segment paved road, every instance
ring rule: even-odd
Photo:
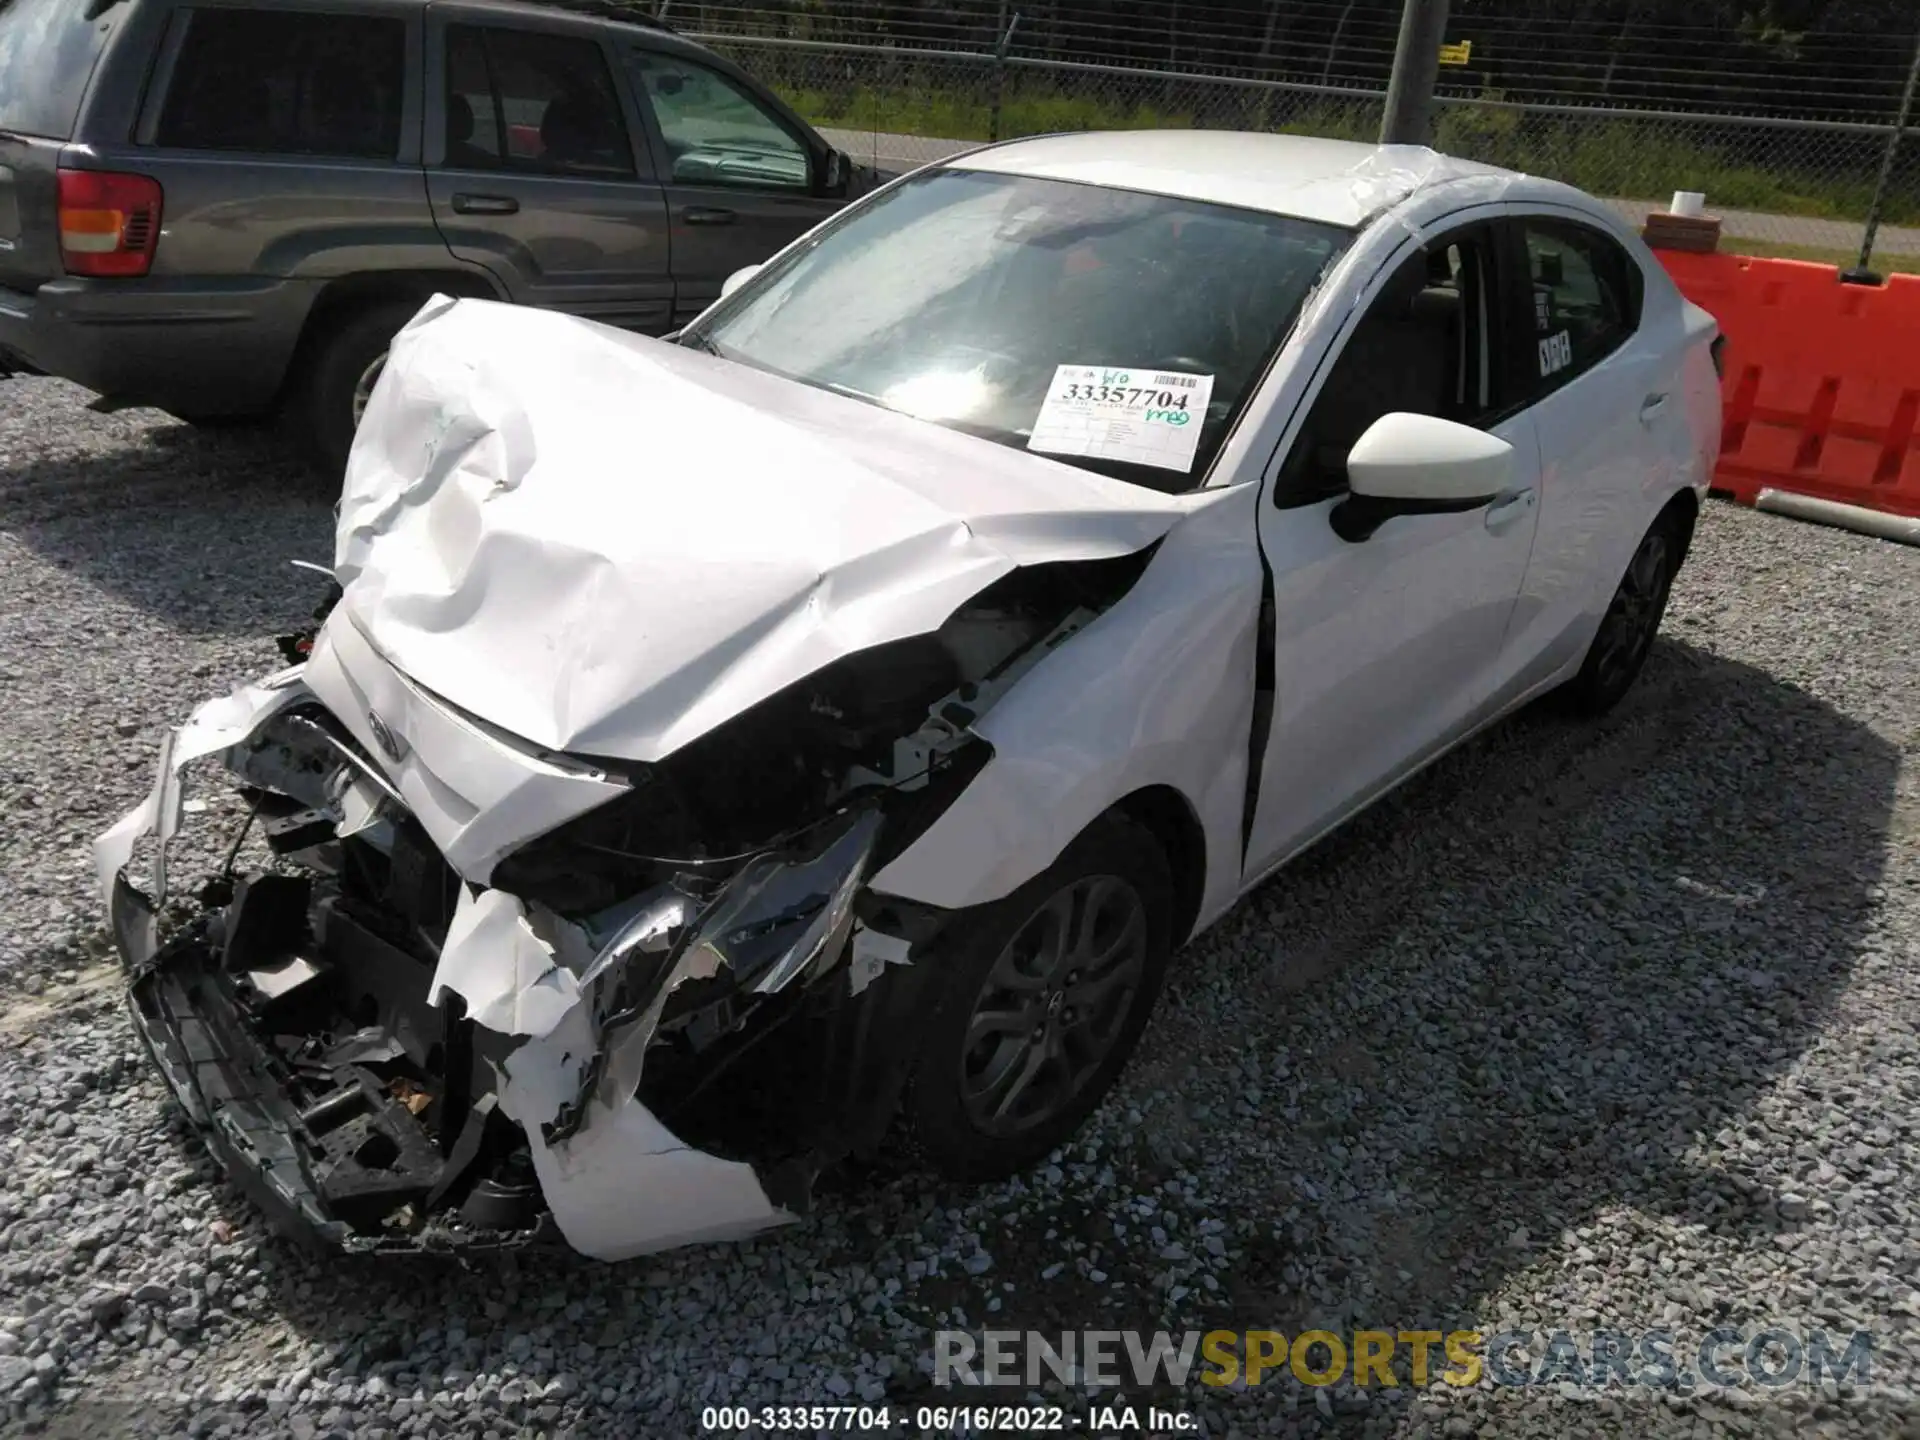
[[[1733,240],[1758,240],[1844,251],[1855,250],[1861,241],[1862,227],[1859,222],[1782,215],[1742,210],[1717,210],[1723,221],[1723,234]],[[822,129],[822,133],[856,159],[890,169],[907,168],[937,160],[974,146],[977,142],[848,129]],[[1920,227],[1882,227],[1875,252],[1883,254],[1920,255]],[[1666,200],[1618,199],[1608,201],[1619,213],[1637,223],[1651,210],[1663,208]]]

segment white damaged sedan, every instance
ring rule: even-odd
[[[1546,691],[1598,712],[1628,690],[1655,635],[1719,446],[1718,337],[1627,226],[1576,190],[1413,150],[1274,136],[1184,132],[1054,136],[985,148],[904,177],[822,224],[667,342],[490,302],[435,300],[399,336],[361,424],[338,513],[334,601],[293,666],[206,706],[168,741],[155,791],[94,847],[138,1029],[225,1166],[283,1223],[342,1250],[465,1250],[557,1239],[603,1259],[753,1232],[803,1213],[819,1170],[902,1126],[937,1170],[970,1179],[1028,1166],[1072,1133],[1126,1063],[1175,951],[1279,865],[1466,736]],[[165,874],[190,761],[231,771],[271,852],[180,894]]]

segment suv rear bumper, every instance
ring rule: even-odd
[[[64,378],[118,401],[192,415],[248,414],[267,409],[276,398],[315,293],[315,282],[272,278],[225,281],[201,278],[98,281],[65,277],[28,292],[0,287],[0,357],[11,355],[18,362],[0,368],[28,368]]]

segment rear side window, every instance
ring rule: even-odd
[[[633,150],[605,56],[597,42],[579,38],[488,27],[453,26],[448,28],[446,165],[452,168],[509,170],[618,179],[634,176]]]
[[[115,9],[91,18],[89,0],[0,0],[0,130],[60,140],[70,139],[92,70],[118,17]]]
[[[156,140],[162,147],[392,160],[399,149],[405,61],[405,22],[369,16],[219,8],[193,11],[157,127]]]
[[[1604,360],[1638,328],[1640,302],[1635,263],[1621,246],[1600,232],[1575,222],[1540,217],[1520,221],[1530,290],[1532,350],[1539,394],[1548,392]]]

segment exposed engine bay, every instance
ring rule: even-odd
[[[991,756],[971,725],[1028,672],[1115,602],[1146,568],[1152,546],[1124,557],[1023,565],[987,586],[931,632],[850,652],[653,763],[538,751],[429,695],[417,701],[501,763],[596,788],[584,812],[507,850],[478,882],[434,840],[421,805],[437,781],[417,764],[423,737],[342,701],[352,620],[323,605],[317,630],[281,642],[294,667],[207,707],[169,746],[153,796],[95,846],[139,1026],[176,1093],[231,1172],[288,1227],[345,1250],[470,1250],[559,1238],[601,1259],[745,1233],[803,1214],[819,1170],[882,1139],[915,1055],[915,1016],[945,914],[872,894],[865,882],[935,821]],[[219,757],[234,778],[270,859],[241,874],[234,857],[191,898],[167,892],[165,845],[181,823],[182,768],[195,757]],[[471,796],[433,793],[434,815],[485,823]],[[159,842],[145,889],[128,879],[129,857],[151,834]]]

